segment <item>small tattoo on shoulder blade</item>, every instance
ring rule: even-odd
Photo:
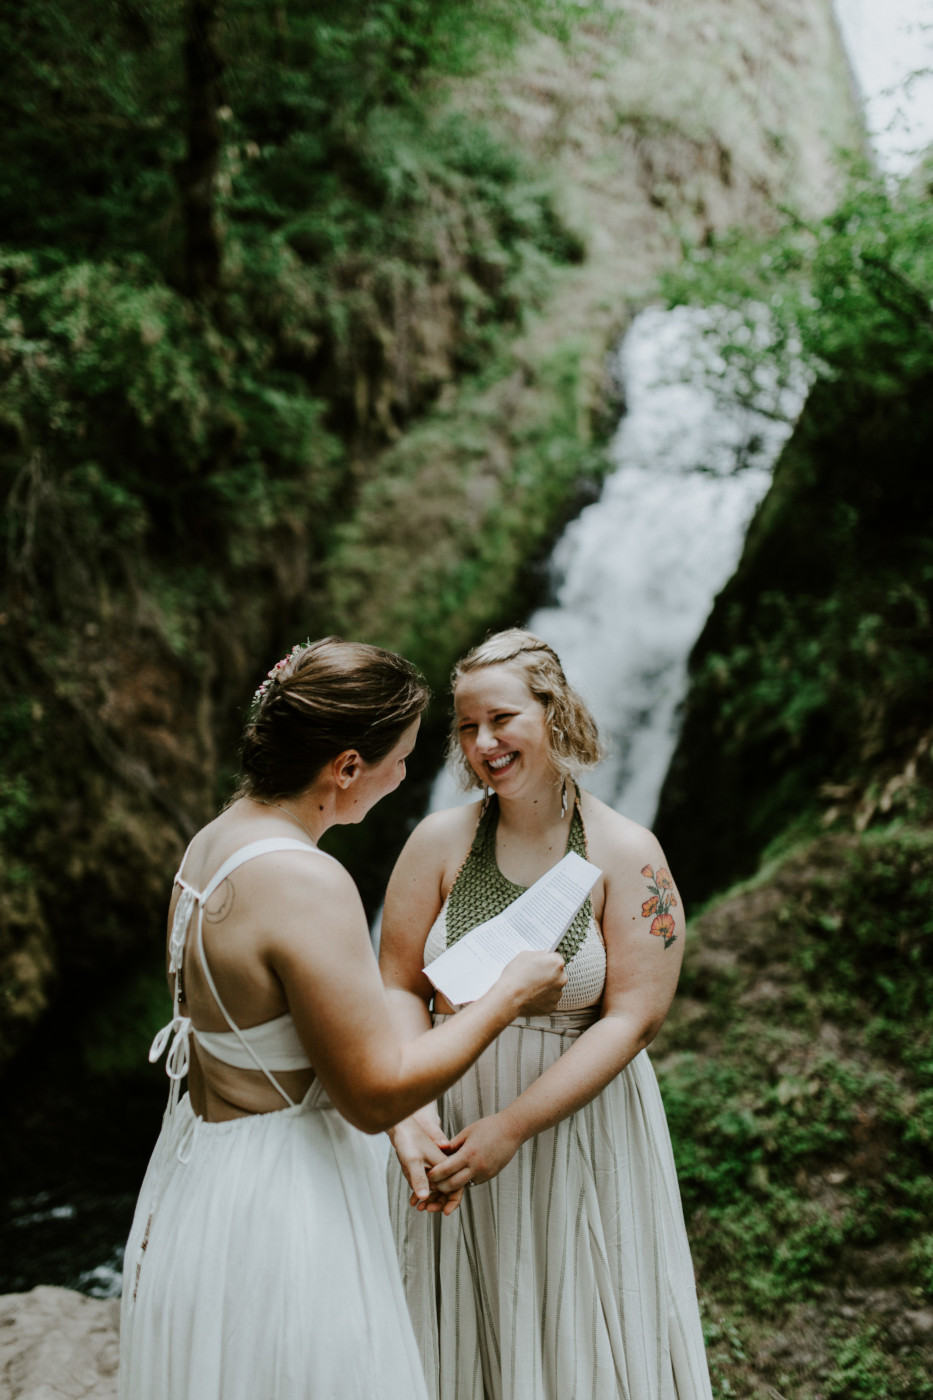
[[[232,911],[235,900],[235,889],[231,878],[227,877],[221,884],[213,897],[216,898],[219,894],[221,902],[216,908],[205,908],[205,919],[211,923],[219,923],[226,919]]]

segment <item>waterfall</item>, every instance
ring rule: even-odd
[[[572,684],[585,696],[611,748],[599,770],[587,776],[587,787],[612,806],[649,825],[676,740],[678,708],[685,692],[687,659],[718,593],[736,567],[749,521],[769,484],[771,469],[804,400],[803,384],[772,395],[783,422],[752,412],[729,397],[725,365],[718,393],[711,391],[697,342],[704,311],[681,308],[668,312],[650,308],[635,319],[618,352],[618,370],[628,408],[609,450],[615,466],[599,500],[570,524],[553,552],[550,568],[550,602],[528,619],[528,626],[556,648]],[[933,3],[929,0],[835,0],[836,16],[865,102],[868,127],[882,168],[895,173],[909,171],[921,149],[933,140]],[[432,788],[431,811],[468,800],[443,771]]]
[[[610,749],[607,757],[585,785],[605,802],[644,824],[650,824],[676,739],[678,708],[685,692],[687,659],[718,592],[735,569],[751,515],[769,485],[771,469],[803,402],[803,385],[770,394],[780,407],[781,420],[751,410],[729,395],[727,370],[700,341],[707,314],[697,308],[650,309],[635,318],[617,353],[617,371],[628,407],[609,449],[614,468],[599,499],[568,526],[550,559],[550,602],[532,615],[527,625],[556,648],[570,681],[588,702]],[[431,794],[432,811],[464,799],[448,774],[441,773]],[[706,374],[711,356],[721,379],[715,393]]]
[[[697,343],[705,314],[700,309],[648,310],[635,319],[618,351],[618,373],[628,408],[609,450],[615,466],[599,500],[570,524],[555,548],[550,565],[550,600],[527,623],[559,653],[571,683],[583,693],[610,745],[610,754],[586,784],[598,797],[637,820],[650,825],[676,739],[678,709],[685,691],[687,659],[717,594],[735,569],[750,518],[767,488],[774,463],[804,400],[803,384],[772,394],[784,422],[754,413],[729,397],[725,366],[719,392],[711,391]],[[929,0],[835,0],[836,17],[865,102],[868,127],[883,169],[909,171],[921,149],[933,140],[933,3]],[[444,771],[432,786],[431,811],[468,800]]]

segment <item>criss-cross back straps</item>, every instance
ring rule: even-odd
[[[190,1018],[181,1015],[180,994],[180,977],[193,907],[198,907],[197,932],[198,953],[208,986],[225,1021],[255,1064],[290,1107],[295,1107],[294,1102],[262,1060],[227,1011],[215,983],[206,958],[203,939],[204,907],[211,896],[234,870],[251,859],[274,851],[297,850],[334,858],[305,842],[293,838],[275,837],[252,842],[236,851],[220,866],[203,891],[198,891],[184,879],[182,872],[191,846],[186,851],[174,880],[182,889],[176,908],[170,940],[170,972],[175,975],[173,1019],[157,1033],[150,1051],[149,1060],[157,1060],[172,1037],[165,1068],[172,1082],[168,1111],[172,1112],[177,1102],[179,1083],[187,1072],[190,1061],[190,1035],[194,1029]]]

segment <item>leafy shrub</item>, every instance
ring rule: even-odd
[[[885,1339],[877,1327],[864,1327],[855,1336],[844,1339],[836,1346],[832,1368],[826,1379],[824,1393],[828,1400],[929,1400],[933,1395],[933,1378],[923,1360],[910,1357],[894,1359],[883,1343]]]
[[[933,839],[928,833],[896,828],[867,834],[848,845],[828,838],[787,858],[785,870],[802,869],[795,883],[780,865],[770,868],[768,882],[781,890],[780,922],[774,918],[777,899],[763,905],[728,978],[732,1014],[724,1025],[715,1010],[704,1024],[716,1047],[700,1036],[696,1050],[674,1052],[659,1064],[659,1080],[671,1131],[688,1224],[703,1281],[715,1298],[764,1311],[818,1296],[850,1267],[858,1274],[860,1253],[898,1242],[921,1288],[929,1289],[929,1241],[923,1231],[933,1212],[933,1180],[929,1168],[933,1146]],[[764,968],[778,980],[767,1023],[743,992]],[[831,1054],[817,1038],[829,1028],[838,1046]],[[703,923],[715,931],[716,907],[705,913]],[[706,990],[689,982],[686,990],[695,997]]]
[[[803,370],[814,379],[839,383],[853,406],[861,395],[899,395],[906,385],[926,378],[933,369],[933,323],[929,310],[933,288],[933,203],[923,181],[912,177],[894,181],[852,161],[844,199],[821,222],[809,221],[785,209],[781,229],[767,240],[737,233],[685,250],[684,263],[663,282],[670,302],[698,302],[711,308],[710,330],[722,360],[744,385],[748,399],[777,403],[775,388]],[[761,380],[761,365],[765,359],[779,372]]]

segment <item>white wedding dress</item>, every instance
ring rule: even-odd
[[[375,1400],[428,1400],[401,1283],[385,1201],[384,1156],[377,1143],[343,1120],[316,1081],[299,1104],[292,1101],[276,1080],[275,1072],[309,1065],[289,1015],[244,1031],[236,1027],[217,996],[230,1033],[201,1033],[181,1011],[179,980],[193,910],[197,908],[198,951],[211,989],[217,995],[203,951],[202,914],[206,899],[238,864],[274,849],[301,849],[322,857],[304,842],[283,839],[254,843],[233,855],[200,893],[183,881],[171,938],[171,968],[176,974],[175,1015],[153,1045],[155,1055],[170,1044],[167,1069],[174,1083],[160,1136],[145,1176],[126,1250],[121,1321],[120,1400]],[[187,1067],[191,1036],[218,1059],[264,1072],[288,1104],[278,1111],[213,1123],[196,1116],[187,1094],[178,1101],[178,1085]]]

